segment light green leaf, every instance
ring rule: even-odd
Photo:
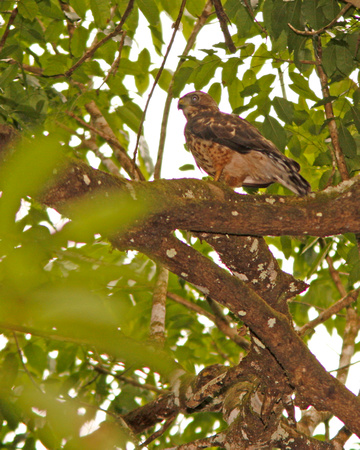
[[[159,25],[158,24],[160,19],[159,12],[158,8],[154,0],[137,0],[137,5],[148,21],[150,25],[155,26]]]
[[[211,95],[215,101],[219,104],[221,99],[221,96],[222,88],[220,83],[213,83],[210,87],[208,91],[209,95]]]
[[[94,19],[95,23],[98,28],[103,29],[106,27],[107,21],[110,17],[109,4],[107,0],[89,0],[90,2],[90,6]]]
[[[47,365],[47,355],[41,347],[33,343],[28,343],[30,344],[25,345],[23,349],[25,355],[27,359],[29,365],[39,373],[41,374],[45,369]]]

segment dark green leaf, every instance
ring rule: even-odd
[[[338,127],[339,133],[339,139],[341,148],[345,155],[349,157],[353,157],[355,156],[357,152],[357,148],[356,143],[353,137],[347,128],[342,124]]]
[[[276,112],[280,119],[286,123],[290,124],[293,122],[294,118],[294,107],[292,103],[285,99],[281,97],[275,97],[273,101],[273,105]]]
[[[183,171],[194,170],[195,168],[193,164],[186,164],[184,165],[180,167],[179,166],[179,170]]]
[[[284,129],[279,123],[276,119],[270,116],[267,116],[264,122],[262,127],[262,131],[265,137],[272,141],[281,151],[284,151],[287,141],[286,134]]]
[[[309,85],[306,79],[299,74],[290,71],[289,75],[291,79],[294,82],[290,86],[292,90],[301,96],[307,98],[316,102],[320,100],[319,99],[315,94],[309,87]]]

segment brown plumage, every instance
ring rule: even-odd
[[[211,176],[217,181],[223,181],[231,187],[249,186],[254,187],[266,187],[275,182],[282,184],[295,193],[301,196],[309,194],[311,190],[309,183],[299,174],[300,167],[298,163],[282,154],[272,142],[262,136],[256,127],[238,116],[221,112],[217,104],[211,96],[201,91],[193,91],[179,99],[178,108],[182,110],[187,120],[185,128],[185,135],[187,146],[192,153],[198,166]]]

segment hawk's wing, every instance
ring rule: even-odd
[[[186,127],[186,131],[191,133],[200,138],[216,142],[222,145],[226,146],[239,153],[245,154],[251,151],[257,151],[268,154],[268,156],[276,160],[282,160],[287,162],[291,161],[291,164],[296,171],[300,170],[298,163],[285,157],[272,142],[262,136],[258,129],[246,120],[238,116],[215,111],[217,112],[205,112],[196,116],[188,121]]]

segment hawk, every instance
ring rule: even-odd
[[[221,112],[215,100],[208,94],[201,91],[193,91],[179,99],[178,108],[182,110],[187,120],[185,128],[185,137],[187,146],[193,155],[198,166],[217,181],[222,181],[233,188],[242,186],[257,187],[266,187],[273,183],[278,182],[300,196],[304,196],[312,192],[309,184],[299,173],[300,167],[298,163],[282,154],[272,142],[262,136],[258,129],[250,123],[236,115]]]

